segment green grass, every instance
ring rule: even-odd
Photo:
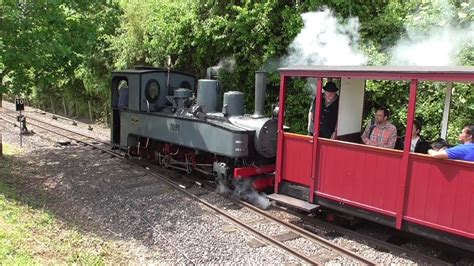
[[[126,260],[120,256],[121,251],[116,249],[112,242],[105,241],[92,234],[80,232],[76,227],[67,224],[57,219],[50,213],[41,207],[45,199],[33,198],[28,195],[23,195],[16,190],[15,185],[21,178],[20,174],[14,169],[18,169],[14,155],[21,151],[13,146],[4,144],[4,156],[0,158],[0,265],[26,265],[49,264],[76,264],[99,265],[123,262]]]
[[[13,155],[18,154],[22,151],[20,149],[15,146],[10,145],[7,143],[3,143],[3,154],[8,156],[9,155]]]

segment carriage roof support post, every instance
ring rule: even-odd
[[[452,82],[448,82],[447,85],[445,94],[445,98],[443,115],[442,122],[441,127],[442,125],[441,134],[441,138],[445,139],[446,141],[447,137],[448,125],[450,106],[452,93]]]
[[[309,202],[314,202],[315,189],[318,178],[316,175],[317,171],[317,164],[314,159],[317,155],[318,141],[320,124],[319,120],[320,118],[322,99],[322,77],[317,77],[316,98],[316,102],[314,115],[313,119],[314,123],[313,124],[314,128],[313,133],[313,144],[312,159],[311,180],[310,187]]]
[[[278,194],[280,185],[282,179],[282,175],[283,147],[284,129],[283,131],[285,109],[286,93],[286,86],[288,77],[281,73],[280,78],[280,86],[279,103],[278,124],[277,135],[278,133],[277,150],[277,157],[275,175],[275,189],[273,190]]]
[[[408,173],[410,150],[411,141],[405,141],[400,170],[400,178],[398,195],[397,199],[396,214],[396,228],[401,230],[402,221],[406,203],[406,185],[407,181]],[[417,88],[418,84],[418,80],[412,79],[410,83],[409,102],[408,107],[407,120],[407,124],[405,136],[405,140],[411,140],[412,136],[412,130],[414,117],[415,113],[416,97]]]

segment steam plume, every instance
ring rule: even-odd
[[[217,73],[222,69],[224,69],[229,72],[233,72],[236,63],[234,58],[232,57],[227,57],[222,59],[221,59],[217,65],[211,67],[214,72]]]
[[[366,63],[367,59],[358,49],[359,33],[359,23],[358,18],[351,18],[345,23],[339,23],[330,9],[326,8],[321,11],[301,14],[304,24],[302,31],[298,34],[289,47],[290,54],[283,60],[282,65],[361,65]]]
[[[426,9],[415,14],[408,20],[405,26],[407,32],[407,36],[399,40],[391,51],[391,65],[414,65],[439,66],[458,65],[457,56],[463,47],[467,44],[474,45],[474,21],[462,26],[456,22],[455,17],[462,14],[456,13],[451,5],[447,1],[441,0],[439,1],[434,1],[430,3],[433,10],[440,10],[439,14],[436,18],[431,18],[432,22],[423,28],[419,26],[430,22],[428,17]]]

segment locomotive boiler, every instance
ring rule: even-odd
[[[244,114],[244,93],[236,91],[224,92],[218,80],[211,79],[210,70],[207,79],[196,80],[194,76],[181,72],[147,67],[112,72],[112,116],[113,122],[111,138],[112,145],[127,152],[128,155],[146,158],[157,162],[164,167],[182,170],[188,173],[199,172],[211,176],[222,183],[230,184],[232,179],[236,180],[250,178],[254,179],[253,186],[259,189],[271,185],[273,179],[269,176],[274,170],[277,136],[277,117],[264,117],[264,102],[267,79],[267,72],[257,71],[255,75],[255,112],[251,114]]]

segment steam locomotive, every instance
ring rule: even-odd
[[[210,177],[220,184],[231,185],[239,180],[251,180],[250,184],[257,190],[272,187],[277,138],[277,114],[271,117],[264,117],[264,102],[267,79],[267,72],[257,71],[255,75],[255,112],[251,114],[244,114],[244,93],[236,91],[224,92],[218,80],[212,79],[213,69],[208,69],[207,79],[196,80],[194,76],[181,72],[149,67],[138,67],[132,70],[116,71],[112,73],[112,113],[111,142],[113,146],[125,151],[128,155],[146,158],[156,162],[166,168],[173,168],[189,173],[198,172]]]

